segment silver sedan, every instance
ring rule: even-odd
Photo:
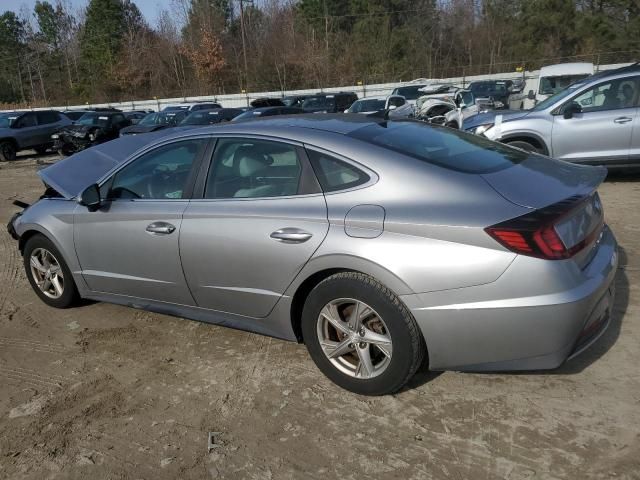
[[[450,129],[368,116],[319,114],[284,117],[184,131],[123,138],[83,151],[39,172],[47,188],[42,198],[12,219],[7,227],[19,242],[28,278],[37,295],[48,305],[65,309],[81,298],[111,302],[304,342],[318,368],[338,385],[360,394],[381,395],[401,389],[422,364],[434,370],[507,370],[555,368],[594,342],[608,326],[613,295],[612,282],[617,266],[616,240],[606,224],[596,189],[606,175],[605,169],[568,164]]]

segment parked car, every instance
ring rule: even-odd
[[[402,106],[407,103],[403,96],[392,95],[388,96],[378,96],[366,97],[356,100],[344,113],[352,113],[369,114],[383,110],[394,109]]]
[[[263,97],[265,98],[261,98],[255,99],[250,102],[250,107],[253,108],[271,107],[276,106],[286,106],[284,102],[281,98],[267,97]]]
[[[296,107],[301,108],[304,101],[311,95],[288,95],[290,96],[285,96],[282,100],[285,106],[292,107]]]
[[[639,125],[638,109],[640,93],[640,65],[636,64],[631,66],[602,72],[582,80],[539,103],[531,110],[504,112],[488,112],[471,117],[465,121],[464,130],[526,150],[573,162],[603,165],[610,167],[637,166],[640,159],[640,136],[637,132]]]
[[[130,120],[132,125],[136,125],[137,124],[144,118],[149,114],[143,112],[137,111],[130,111],[128,112],[124,112],[125,117],[129,120]]]
[[[110,110],[88,111],[74,123],[58,129],[55,133],[49,136],[53,141],[53,148],[61,155],[69,155],[89,147],[95,145],[117,138],[121,129],[130,125],[131,123],[121,111]]]
[[[0,160],[7,161],[15,160],[17,153],[22,150],[33,149],[40,155],[53,145],[51,134],[58,129],[72,123],[70,119],[59,112],[52,110],[42,110],[41,111],[13,112],[0,114]]]
[[[431,370],[526,370],[555,368],[593,343],[608,327],[618,260],[614,236],[606,225],[597,189],[607,173],[605,169],[567,164],[461,132],[416,121],[397,121],[361,115],[329,115],[317,114],[227,124],[167,134],[163,132],[124,138],[81,152],[38,172],[50,192],[10,221],[8,228],[23,256],[26,275],[37,296],[50,307],[70,307],[78,297],[121,304],[304,342],[317,367],[338,385],[361,394],[387,394],[403,388],[426,358]]]
[[[216,108],[223,108],[220,104],[216,102],[185,102],[177,104],[168,105],[163,108],[162,111],[176,111],[183,110],[187,111],[208,110]]]
[[[261,107],[248,110],[234,117],[232,121],[235,122],[239,122],[254,119],[279,115],[291,115],[305,113],[302,109],[291,107]]]
[[[493,109],[504,109],[509,107],[509,100],[514,84],[513,80],[482,80],[480,81],[474,81],[469,84],[468,88],[476,98],[489,98],[493,100]]]
[[[302,109],[306,112],[311,113],[335,113],[342,112],[350,107],[358,98],[357,94],[353,92],[339,92],[335,93],[321,93],[315,94],[306,98],[302,105]]]
[[[119,136],[132,135],[147,133],[163,129],[177,126],[189,113],[185,110],[163,110],[165,111],[151,113],[147,115],[140,121],[136,124],[120,129]]]
[[[244,112],[242,109],[234,108],[225,108],[221,109],[204,110],[191,113],[177,125],[182,128],[216,124],[230,121]]]
[[[453,102],[457,107],[444,114],[444,125],[451,128],[462,129],[465,121],[469,118],[479,113],[489,111],[494,109],[494,101],[484,98],[476,98],[470,90],[460,90],[454,94]]]

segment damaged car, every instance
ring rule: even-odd
[[[188,115],[188,111],[184,110],[171,110],[159,112],[151,113],[146,116],[136,124],[131,125],[121,129],[118,136],[142,134],[160,130],[176,126]]]
[[[72,124],[71,120],[59,112],[52,110],[40,110],[42,111],[10,112],[0,114],[0,161],[15,161],[18,151],[33,149],[39,154],[45,153],[52,145],[51,134],[60,128]]]
[[[59,154],[64,156],[72,154],[94,145],[99,144],[117,138],[121,129],[131,125],[131,121],[127,119],[121,111],[108,110],[106,111],[91,111],[86,113],[82,116],[73,124],[65,127],[59,130],[51,136],[54,144],[54,148]]]

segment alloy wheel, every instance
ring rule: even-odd
[[[42,293],[48,297],[53,299],[57,299],[61,297],[64,291],[64,279],[62,269],[59,262],[49,250],[42,248],[37,248],[32,251],[30,258],[30,270],[36,284]]]
[[[323,352],[334,367],[348,376],[360,379],[369,379],[377,376],[384,372],[390,363],[393,351],[392,340],[388,329],[383,320],[374,309],[362,301],[346,298],[332,300],[322,308],[317,321],[317,334]]]

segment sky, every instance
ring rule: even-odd
[[[158,12],[162,9],[167,9],[171,5],[171,0],[134,0],[134,2],[138,7],[147,21],[152,27],[156,25]],[[0,12],[7,10],[12,10],[18,13],[24,4],[32,13],[36,0],[0,0]],[[89,0],[69,0],[72,6],[77,7],[85,7]],[[55,0],[48,0],[50,3],[55,4]]]

